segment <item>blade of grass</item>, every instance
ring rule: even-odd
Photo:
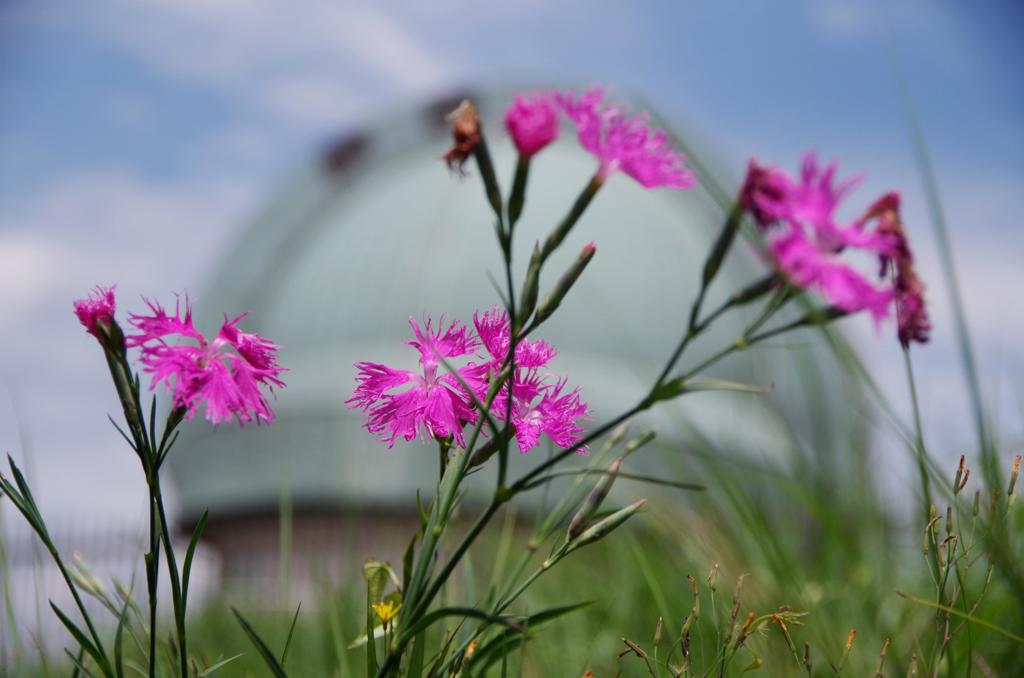
[[[286,663],[287,656],[293,636],[301,607],[301,601],[297,607],[292,619],[281,656],[280,662],[282,666]]]
[[[956,609],[936,602],[897,591],[897,595],[909,601],[935,609],[958,617],[964,619],[969,622],[992,630],[1020,644],[1024,644],[1024,637],[1015,634],[993,623]]]
[[[205,669],[205,670],[198,674],[197,678],[207,678],[213,674],[216,671],[230,663],[244,656],[244,653],[240,653],[218,662]]]
[[[275,678],[287,678],[287,675],[283,668],[267,645],[260,637],[249,623],[236,608],[230,607],[232,612],[248,638],[253,644],[269,669]]]

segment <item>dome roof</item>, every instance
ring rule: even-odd
[[[225,258],[198,306],[200,326],[214,328],[222,312],[252,311],[243,326],[282,344],[281,363],[290,369],[274,404],[279,419],[268,427],[187,427],[170,461],[186,518],[206,508],[221,513],[274,506],[285,488],[297,504],[406,505],[418,487],[430,491],[438,472],[435,446],[400,442],[390,451],[362,428],[360,414],[342,404],[352,392],[355,360],[372,360],[415,370],[418,354],[402,342],[410,338],[408,316],[441,315],[471,323],[473,311],[491,306],[500,300],[491,281],[504,278],[491,215],[477,177],[451,177],[440,160],[450,141],[442,115],[457,104],[457,98],[383,118],[363,132],[349,136],[285,184]],[[587,241],[596,241],[597,255],[555,316],[537,332],[561,351],[551,367],[581,389],[599,424],[640,400],[662,367],[682,331],[710,241],[718,234],[722,212],[706,189],[647,191],[625,176],[613,176],[603,188],[560,250],[550,258],[540,285],[543,295]],[[693,397],[644,415],[669,445],[683,435],[682,420],[696,422],[706,434],[762,450],[785,443],[807,407],[786,400],[715,393]],[[560,140],[533,160],[524,215],[516,228],[514,262],[520,282],[531,249],[565,213],[596,167],[567,130]],[[818,370],[818,357],[795,357],[780,364],[777,350],[747,353],[713,369],[713,375],[767,384],[796,379],[794,366]],[[516,154],[499,126],[507,91],[472,96],[480,107],[501,186],[509,187]],[[707,307],[764,272],[749,248],[738,243],[714,287]],[[691,362],[736,337],[749,314],[728,315],[687,353]],[[512,472],[536,461],[528,456],[513,460]]]

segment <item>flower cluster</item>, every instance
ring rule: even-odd
[[[561,113],[574,124],[582,147],[596,157],[599,163],[597,176],[602,181],[615,172],[624,172],[646,188],[666,187],[679,189],[692,187],[695,182],[694,174],[684,165],[684,155],[674,149],[666,132],[651,128],[645,115],[629,116],[623,107],[604,103],[604,89],[594,88],[577,97],[572,91],[542,93],[529,96],[517,95],[506,112],[505,125],[521,155],[530,157],[557,138]]]
[[[174,407],[187,409],[186,417],[191,418],[201,405],[205,405],[206,418],[215,425],[236,418],[240,424],[247,422],[271,422],[275,416],[261,388],[284,387],[279,375],[285,370],[277,363],[278,346],[257,334],[244,332],[237,327],[246,314],[225,321],[215,337],[209,341],[194,326],[189,302],[186,297],[183,304],[179,298],[173,316],[157,303],[146,300],[151,312],[147,315],[130,314],[129,320],[138,332],[128,336],[128,346],[140,348],[142,362],[153,376],[153,389],[162,381],[173,395]],[[171,339],[188,340],[184,343],[171,343]]]
[[[540,372],[557,354],[556,348],[541,340],[523,340],[517,343],[515,354],[516,371],[494,402],[493,410],[503,418],[508,411],[508,397],[511,392],[511,419],[520,451],[525,453],[538,444],[542,433],[547,435],[554,443],[563,448],[570,448],[579,440],[582,429],[577,422],[588,415],[588,405],[581,401],[578,388],[565,392],[566,380],[552,377]],[[511,341],[510,323],[507,313],[499,307],[494,307],[482,314],[474,314],[474,324],[490,358],[490,374],[498,374],[507,358]]]
[[[414,318],[408,319],[416,339],[407,343],[420,353],[420,371],[400,370],[378,363],[365,361],[357,362],[356,389],[346,403],[350,408],[361,409],[367,416],[366,428],[392,447],[400,437],[408,441],[418,438],[452,439],[457,445],[465,446],[464,427],[477,423],[479,415],[472,401],[485,402],[493,379],[504,369],[511,344],[510,324],[507,314],[496,306],[482,314],[474,314],[475,335],[470,328],[456,320],[446,325],[443,320],[436,326],[428,319],[422,328]],[[587,404],[581,401],[578,389],[566,390],[566,381],[541,372],[556,355],[555,349],[543,340],[517,342],[515,353],[516,372],[492,400],[491,412],[502,421],[508,413],[520,451],[525,453],[538,444],[542,433],[563,448],[570,448],[579,440],[582,429],[577,422],[588,414]],[[442,361],[467,356],[471,358],[470,362],[438,374]]]
[[[866,310],[878,321],[888,317],[891,304],[896,303],[899,317],[901,342],[906,336],[918,341],[926,341],[927,325],[920,282],[913,272],[912,257],[890,197],[883,198],[863,217],[850,224],[840,224],[836,212],[843,198],[857,183],[856,179],[836,183],[836,164],[821,168],[813,152],[804,157],[799,178],[793,179],[777,168],[760,166],[752,160],[740,195],[741,204],[763,229],[774,231],[770,246],[776,265],[791,282],[801,287],[817,289],[830,303],[847,312]],[[872,282],[843,258],[844,251],[862,250],[884,262],[896,261],[896,284],[892,287]],[[876,229],[867,228],[873,222],[878,222]]]

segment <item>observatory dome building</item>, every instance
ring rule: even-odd
[[[180,525],[186,530],[206,508],[211,512],[204,540],[221,554],[225,576],[273,576],[281,548],[289,548],[305,566],[327,553],[334,560],[360,562],[373,553],[374,540],[394,527],[406,540],[415,524],[415,493],[431,496],[437,475],[437,448],[421,442],[399,443],[390,451],[362,427],[361,413],[344,407],[354,385],[355,360],[371,360],[415,370],[417,353],[402,343],[410,338],[408,317],[429,314],[471,322],[473,313],[500,302],[492,281],[504,276],[491,213],[477,177],[452,177],[441,159],[451,142],[444,116],[458,104],[459,96],[387,115],[338,141],[281,187],[224,258],[197,304],[200,327],[216,327],[222,312],[252,311],[244,326],[280,343],[287,385],[273,403],[279,418],[270,426],[187,427],[169,462],[180,500]],[[543,295],[586,243],[595,241],[597,254],[560,309],[536,334],[560,349],[551,370],[568,376],[592,407],[595,426],[635,404],[647,391],[683,332],[707,250],[719,231],[723,213],[706,181],[689,191],[646,190],[624,175],[615,175],[605,185],[559,251],[550,259],[540,286]],[[708,375],[779,387],[766,397],[719,393],[701,394],[667,403],[641,416],[636,425],[657,429],[660,444],[635,460],[644,472],[686,477],[686,431],[698,430],[709,440],[760,456],[794,443],[811,429],[807,403],[779,396],[798,379],[837,380],[841,373],[823,352],[810,348],[806,352],[749,351],[717,365]],[[533,159],[524,214],[516,227],[514,261],[520,284],[531,249],[565,213],[595,171],[595,163],[566,128],[560,139]],[[481,112],[495,166],[506,195],[517,158],[500,124],[510,91],[468,93]],[[708,298],[707,308],[764,273],[764,264],[740,239]],[[681,366],[691,365],[736,337],[754,310],[741,310],[727,315],[687,351]],[[509,473],[514,478],[548,453],[540,446],[529,455],[514,455]],[[814,416],[849,417],[841,403],[823,397]],[[280,545],[279,515],[288,516],[290,545]],[[482,480],[471,484],[484,495],[492,485]]]

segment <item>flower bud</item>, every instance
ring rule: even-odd
[[[521,297],[519,313],[519,327],[523,326],[535,309],[538,297],[539,279],[540,272],[543,261],[540,252],[539,247],[536,243],[527,272]]]
[[[557,138],[559,131],[559,113],[556,103],[550,94],[543,93],[526,96],[517,94],[505,114],[505,126],[521,156],[528,158],[541,150]]]
[[[571,520],[567,533],[566,542],[572,541],[582,533],[591,517],[595,514],[611,489],[622,461],[621,457],[613,461],[606,473],[601,476],[590,493]]]
[[[735,293],[731,299],[732,305],[743,305],[749,303],[758,299],[775,288],[779,284],[780,280],[778,274],[773,273],[765,276]]]
[[[1016,455],[1011,471],[1010,479],[1007,494],[1008,497],[1013,497],[1015,490],[1015,485],[1018,477],[1022,459],[1022,455]]]
[[[731,247],[740,224],[743,213],[742,204],[736,203],[728,215],[720,233],[709,254],[704,266],[702,278],[702,285],[705,289],[718,273],[722,262]]]
[[[640,448],[654,440],[656,437],[656,432],[653,430],[648,430],[627,442],[624,447],[624,456],[628,456]]]
[[[596,542],[620,526],[633,515],[645,506],[647,499],[642,499],[604,518],[585,530],[570,546],[569,551],[574,550],[586,545]]]
[[[584,246],[579,255],[570,267],[559,280],[555,287],[547,296],[537,309],[536,316],[536,322],[541,322],[551,316],[592,259],[597,249],[593,241]]]
[[[788,183],[784,174],[774,167],[763,167],[751,158],[748,164],[748,171],[740,191],[739,204],[746,210],[750,212],[759,226],[765,228],[777,222],[783,217]]]
[[[116,353],[123,352],[125,342],[123,333],[114,317],[116,309],[115,286],[108,287],[98,286],[91,291],[88,297],[73,302],[74,312],[87,332],[97,338],[104,347]]]

